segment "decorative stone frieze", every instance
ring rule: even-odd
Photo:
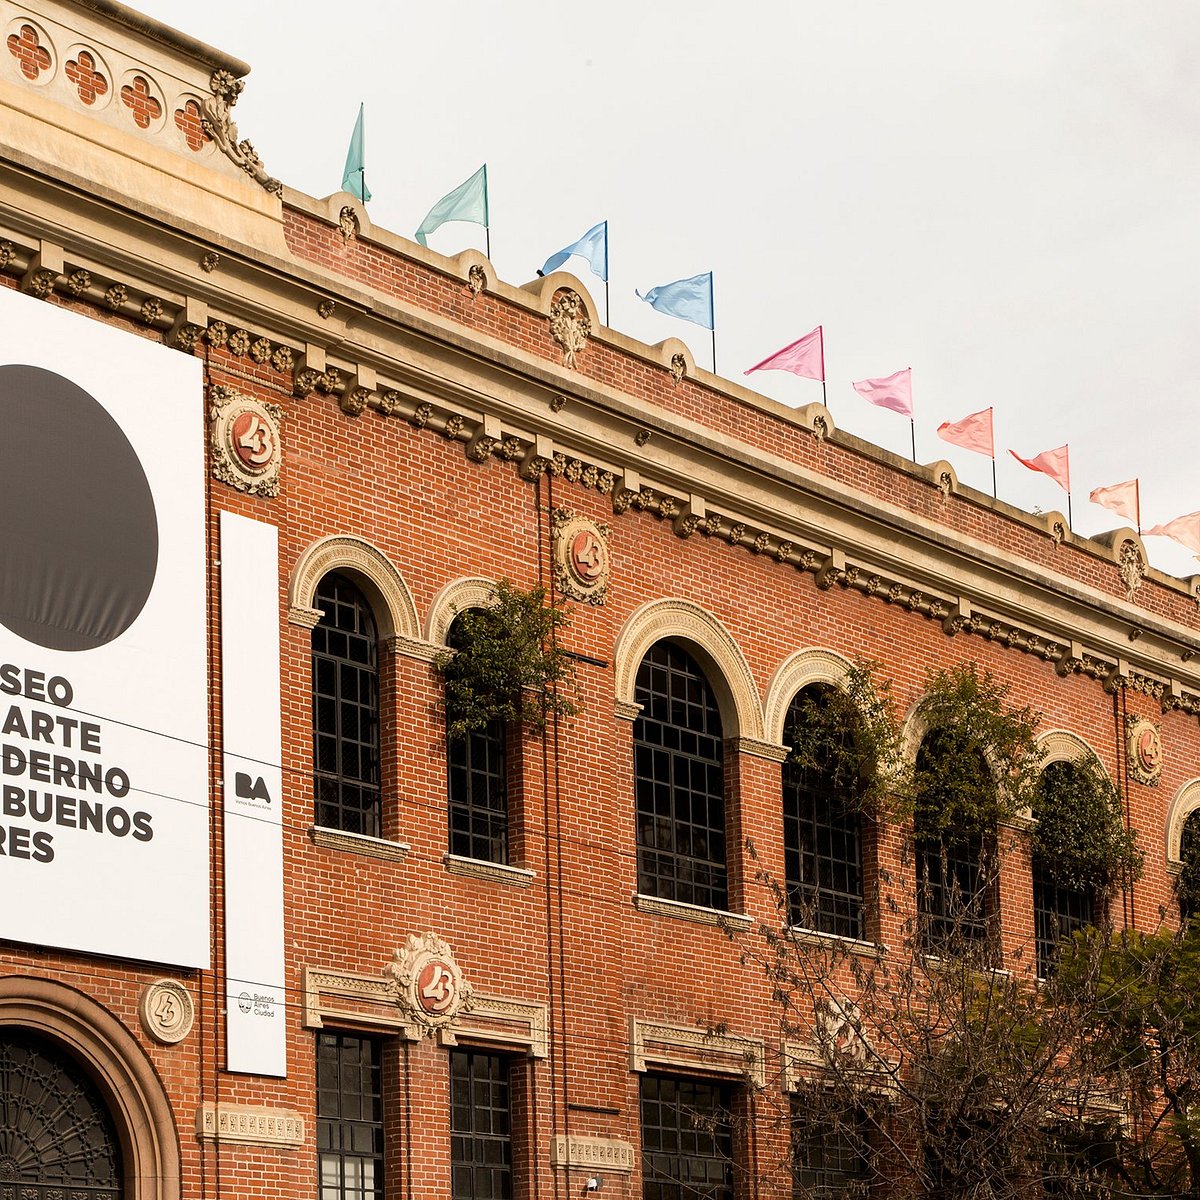
[[[758,1089],[765,1086],[764,1044],[760,1039],[743,1037],[696,1028],[630,1018],[630,1064],[633,1071],[643,1073],[654,1067],[679,1068],[742,1078]]]
[[[292,1110],[237,1104],[205,1102],[197,1110],[197,1135],[201,1140],[292,1148],[303,1147],[305,1140],[305,1126],[303,1116]]]
[[[628,1173],[633,1171],[635,1160],[634,1145],[620,1140],[595,1137],[556,1135],[552,1140],[550,1158],[551,1165],[557,1167]]]

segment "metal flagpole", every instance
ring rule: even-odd
[[[998,498],[997,492],[996,471],[996,461],[993,453],[992,460],[993,490],[993,494],[994,498]]]
[[[491,261],[490,225],[485,225],[485,234],[486,256]]]
[[[608,222],[606,218],[604,222],[604,272],[605,294],[605,324],[610,326],[609,268]]]
[[[1068,489],[1068,527],[1072,527],[1073,523],[1072,504],[1072,499],[1070,491]]]
[[[912,461],[916,464],[915,441],[915,418],[910,418],[910,426],[912,449]]]
[[[712,322],[711,330],[712,340],[712,349],[713,375],[717,374],[716,355],[715,324],[715,293],[714,276],[710,271],[710,318]]]
[[[823,398],[822,403],[828,409],[827,393],[826,374],[824,355],[824,346],[823,325],[818,325],[821,353],[821,377]]]

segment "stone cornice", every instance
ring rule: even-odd
[[[33,295],[56,293],[128,315],[187,351],[204,339],[276,371],[281,386],[307,398],[334,397],[351,419],[396,419],[459,444],[470,460],[507,459],[527,481],[545,474],[612,496],[614,514],[648,513],[681,538],[699,535],[812,575],[819,589],[851,589],[941,624],[947,635],[975,634],[1051,661],[1061,673],[1082,673],[1111,688],[1132,687],[1151,695],[1165,708],[1200,714],[1200,670],[1188,667],[1200,633],[930,521],[919,525],[905,510],[661,410],[647,414],[644,405],[538,357],[328,275],[310,264],[263,254],[256,260],[240,246],[210,272],[200,266],[199,251],[216,241],[206,230],[200,247],[186,229],[173,229],[43,179],[36,184],[47,203],[30,216],[28,177],[13,187],[12,167],[0,164],[0,269],[18,276]],[[1074,537],[1058,522],[1044,522],[1047,538],[1119,568],[1113,546]],[[1144,567],[1133,582],[1196,597],[1199,580],[1177,581]],[[942,464],[905,469],[946,495],[964,493]],[[832,430],[811,416],[789,418],[800,436],[820,436]],[[519,289],[492,284],[507,299],[537,310],[537,298]],[[634,434],[648,425],[656,432],[650,444],[638,447]],[[607,329],[595,329],[593,339],[631,342]],[[332,295],[338,296],[332,318],[317,310]],[[29,237],[34,222],[59,241]],[[1039,519],[1012,510],[1013,517],[1040,529]],[[565,411],[556,411],[550,400],[570,395]],[[1131,530],[1123,543],[1141,553]],[[443,260],[450,275],[460,260]]]

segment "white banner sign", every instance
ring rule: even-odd
[[[277,1076],[286,1076],[286,1029],[283,872],[278,534],[274,525],[221,511],[220,525],[225,901],[227,1068],[231,1071]]]
[[[209,966],[208,784],[204,486],[201,363],[172,349],[0,288],[0,938],[191,967]]]

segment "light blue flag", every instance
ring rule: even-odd
[[[371,199],[371,194],[365,183],[364,126],[364,106],[360,102],[360,109],[352,135],[347,155],[342,182],[342,189],[355,196],[364,203]]]
[[[565,263],[571,256],[576,255],[587,259],[591,271],[607,283],[608,272],[607,221],[602,221],[590,229],[577,241],[551,256],[546,261],[541,270],[541,275],[549,275]]]
[[[660,312],[690,321],[710,330],[714,329],[713,306],[713,277],[711,272],[652,288],[644,295],[635,291],[636,295]]]
[[[488,228],[487,168],[485,163],[476,173],[437,202],[427,215],[416,232],[415,238],[422,246],[427,246],[427,236],[448,221],[462,221],[480,224]]]

